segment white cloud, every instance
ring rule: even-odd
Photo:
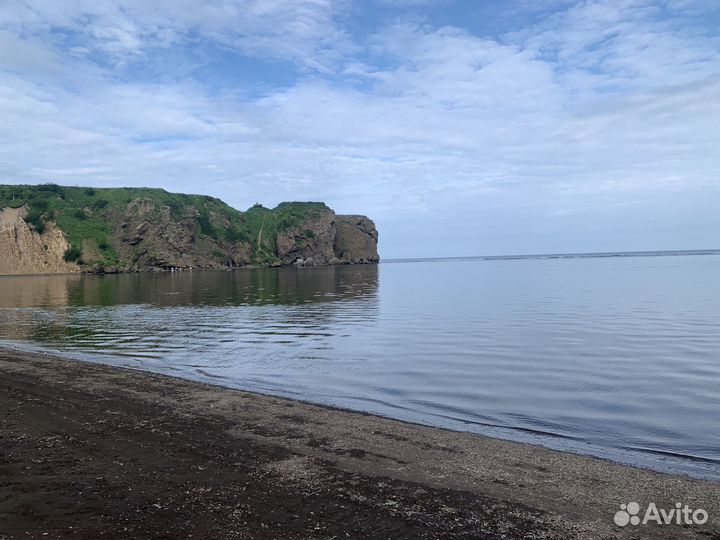
[[[343,211],[365,211],[386,222],[399,219],[423,220],[430,214],[468,214],[492,201],[499,208],[547,207],[547,214],[565,219],[604,208],[633,209],[651,194],[716,190],[719,182],[720,86],[717,36],[686,18],[699,5],[675,0],[661,14],[653,1],[584,1],[549,15],[523,30],[491,39],[455,26],[390,24],[352,42],[341,24],[348,5],[328,0],[218,2],[184,3],[78,2],[75,9],[61,9],[58,3],[35,0],[0,10],[0,117],[6,127],[0,133],[0,170],[7,180],[113,185],[156,185],[180,191],[209,192],[239,206],[290,199],[323,199]],[[240,58],[245,55],[292,60],[301,76],[291,84],[249,98],[238,81],[236,88],[215,86],[213,79],[164,77],[151,51],[174,50],[191,64],[197,60],[188,48],[193,39],[227,48]],[[148,67],[161,75],[135,79],[122,76],[118,61]],[[106,55],[112,62],[98,61],[97,54]],[[65,37],[49,30],[65,29]]]
[[[386,6],[402,8],[411,8],[433,6],[447,4],[453,0],[375,0],[378,4]]]
[[[666,9],[660,3],[643,0],[595,0],[583,2],[567,10],[554,14],[539,25],[512,36],[523,41],[526,48],[553,63],[563,83],[580,92],[606,91],[625,92],[693,81],[716,73],[720,62],[720,36],[706,36],[699,26],[688,24],[682,14],[670,9],[665,17]]]
[[[152,2],[140,0],[78,0],[70,3],[51,0],[8,0],[0,10],[0,26],[26,35],[47,37],[51,30],[73,32],[83,48],[105,52],[116,61],[143,54],[156,47],[166,47],[192,41],[195,35],[248,54],[267,55],[280,59],[293,61],[313,69],[327,69],[328,64],[349,46],[348,37],[334,19],[346,8],[343,0],[227,0],[198,2],[194,0],[159,0]]]

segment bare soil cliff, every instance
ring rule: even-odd
[[[27,211],[23,208],[6,208],[0,210],[0,275],[17,274],[58,273],[76,272],[81,269],[78,265],[64,260],[64,254],[69,249],[69,245],[63,234],[54,223],[50,222],[41,235],[32,229],[24,220]]]

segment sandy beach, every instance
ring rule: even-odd
[[[415,425],[373,416],[136,371],[6,350],[0,352],[0,538],[317,538],[720,538],[720,484],[642,470],[598,459],[474,435]],[[633,502],[670,509],[678,502],[706,510],[709,520],[703,525],[616,525],[612,519],[622,503]]]

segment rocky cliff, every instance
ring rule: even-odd
[[[378,234],[373,222],[365,216],[341,216],[321,203],[283,203],[272,209],[257,205],[242,213],[213,197],[173,194],[163,190],[122,188],[112,189],[96,189],[45,185],[41,186],[0,186],[0,274],[22,274],[88,271],[115,272],[174,269],[224,269],[251,265],[274,266],[305,266],[335,264],[371,263],[379,260],[377,249]]]
[[[337,215],[326,207],[315,216],[307,218],[297,225],[279,233],[275,241],[278,256],[282,264],[309,265],[319,265],[349,263],[364,263],[375,262],[379,260],[377,249],[378,234],[373,222],[365,216],[353,216]]]

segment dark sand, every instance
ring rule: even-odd
[[[720,484],[671,476],[533,446],[449,431],[140,372],[23,353],[0,351],[0,538],[276,538],[299,539],[364,538],[720,538]],[[612,518],[621,503],[632,501],[671,509],[676,501],[707,510],[711,520],[703,526],[615,526]]]

